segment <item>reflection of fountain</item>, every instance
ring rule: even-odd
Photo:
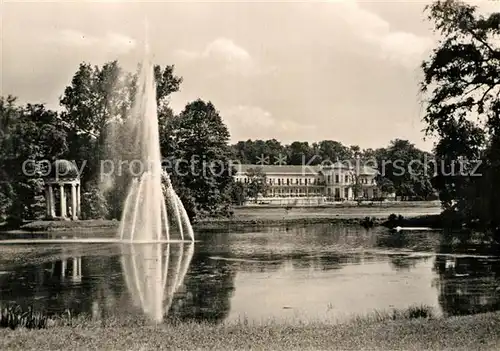
[[[175,293],[183,283],[186,274],[190,264],[194,251],[194,244],[154,244],[126,245],[122,246],[122,263],[123,273],[128,290],[133,299],[135,305],[141,308],[144,313],[155,322],[161,322],[169,310]]]

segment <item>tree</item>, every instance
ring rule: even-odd
[[[381,198],[382,197],[385,197],[390,194],[394,193],[395,190],[393,182],[389,179],[378,175],[376,178],[376,183],[382,194]]]
[[[288,155],[289,163],[293,165],[299,165],[308,164],[312,157],[314,156],[308,143],[309,142],[301,142],[295,141],[289,145],[288,150]]]
[[[60,103],[63,108],[61,116],[65,130],[68,136],[68,151],[63,157],[80,162],[85,161],[85,168],[81,180],[84,190],[91,190],[91,184],[96,182],[100,173],[101,159],[115,160],[117,165],[126,154],[133,155],[132,144],[126,131],[126,126],[115,121],[123,122],[131,112],[134,101],[140,67],[133,73],[124,71],[115,60],[105,64],[101,67],[82,62],[73,77],[70,85],[66,87]],[[153,68],[155,77],[159,122],[160,128],[166,124],[165,120],[169,118],[171,112],[168,106],[168,98],[171,93],[178,90],[183,79],[174,75],[174,66],[161,67],[156,64]],[[121,174],[120,179],[104,191],[109,203],[111,217],[120,218],[122,202],[125,196],[128,173],[116,171]]]
[[[246,197],[247,189],[244,183],[242,182],[234,182],[231,187],[231,195],[232,203],[238,206],[240,206],[244,204],[246,200]]]
[[[81,215],[82,219],[103,219],[107,217],[109,210],[106,199],[101,192],[97,184],[89,184],[86,191],[81,194],[82,198],[81,203]]]
[[[254,199],[256,204],[259,196],[260,195],[266,196],[265,195],[268,187],[266,179],[266,176],[261,167],[253,168],[248,169],[246,175],[248,179],[248,182],[246,186],[246,192],[247,196]]]
[[[324,140],[319,143],[319,153],[322,160],[337,161],[335,160],[344,161],[350,159],[352,155],[350,149],[339,142],[331,140]]]
[[[182,189],[189,189],[190,196],[194,202],[196,214],[200,216],[207,215],[213,216],[227,214],[231,200],[230,195],[230,188],[232,184],[234,171],[230,158],[231,152],[228,144],[229,133],[219,113],[211,102],[205,102],[199,99],[187,104],[185,108],[180,114],[169,121],[169,126],[163,130],[167,133],[160,138],[164,141],[162,145],[162,154],[170,155],[170,165],[168,169],[172,182],[182,201],[184,201]]]
[[[389,147],[384,150],[377,150],[380,160],[378,164],[379,168],[378,170],[381,175],[391,181],[397,196],[399,196],[403,199],[418,198],[425,199],[432,195],[434,191],[431,187],[421,186],[422,181],[427,180],[429,185],[431,176],[434,169],[431,163],[433,156],[417,148],[407,140],[396,139],[390,142]]]
[[[43,177],[50,162],[67,151],[66,135],[56,112],[48,110],[42,104],[28,104],[24,106],[17,106],[13,97],[0,98],[0,119],[2,126],[2,134],[0,156],[1,167],[0,178],[0,217],[7,217],[21,219],[34,219],[41,218],[44,214]]]
[[[232,152],[232,156],[241,163],[246,164],[256,164],[262,156],[269,157],[269,163],[275,162],[279,159],[280,155],[285,157],[289,154],[286,146],[281,145],[281,143],[275,139],[271,139],[269,140],[254,140],[241,141],[231,146]]]
[[[359,181],[359,177],[357,176],[355,176],[355,181],[353,185],[352,184],[352,189],[354,196],[355,199],[358,199],[362,194],[362,186]]]
[[[439,188],[440,195],[444,208],[457,212],[469,223],[479,221],[486,228],[499,232],[500,209],[495,198],[499,190],[500,166],[497,150],[500,133],[500,51],[498,37],[500,33],[500,12],[484,15],[478,14],[477,7],[460,1],[437,1],[426,7],[428,18],[435,26],[435,31],[440,34],[441,40],[429,58],[421,64],[425,76],[421,84],[421,91],[426,95],[426,107],[424,120],[427,124],[426,134],[438,136],[439,140],[435,150],[442,168],[434,180],[435,185]],[[461,172],[453,171],[453,167],[458,164],[467,165],[469,171],[478,159],[482,162],[481,177],[476,177],[470,172]]]

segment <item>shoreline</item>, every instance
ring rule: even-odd
[[[222,218],[201,220],[193,223],[193,229],[201,231],[210,230],[218,230],[239,229],[249,227],[255,228],[270,227],[281,227],[303,225],[325,224],[351,226],[358,226],[366,228],[370,228],[380,226],[391,228],[396,227],[388,221],[388,216],[345,217],[319,216],[317,217],[311,217],[269,218],[265,219],[253,218]],[[83,233],[89,232],[92,233],[118,229],[120,222],[116,220],[92,220],[70,221],[51,221],[41,220],[32,222],[22,225],[19,229],[3,230],[0,227],[0,234],[11,235],[52,233],[76,232]],[[409,217],[397,222],[401,226],[413,226],[438,228],[439,220],[439,215],[422,215]]]
[[[219,230],[236,229],[248,227],[276,227],[300,225],[327,224],[336,224],[343,225],[362,226],[364,222],[364,218],[347,218],[317,217],[315,218],[299,218],[265,219],[243,218],[233,218],[209,219],[198,221],[192,224],[194,230]],[[0,227],[0,234],[12,235],[54,233],[61,233],[73,231],[78,232],[97,232],[118,229],[120,222],[116,220],[92,220],[70,221],[45,221],[41,220],[32,222],[22,225],[19,229],[3,230]],[[380,225],[388,218],[373,218],[372,226]]]
[[[367,228],[382,226],[393,228],[397,226],[426,227],[438,228],[441,224],[440,217],[441,209],[432,203],[424,202],[418,206],[405,204],[398,206],[347,206],[295,207],[291,208],[268,206],[247,206],[234,208],[233,217],[203,218],[192,222],[193,229],[200,231],[209,230],[224,230],[239,229],[249,227],[255,228],[264,227],[278,227],[298,225],[329,224],[351,226],[361,226]],[[0,225],[0,234],[14,235],[43,233],[66,232],[73,231],[81,233],[90,233],[117,230],[120,224],[119,220],[94,219],[73,221],[69,220],[36,220],[25,223],[17,227],[9,227]],[[389,221],[390,216],[396,216],[397,220]]]
[[[420,216],[407,217],[397,222],[396,226],[390,222],[386,216],[346,217],[301,217],[261,219],[255,218],[233,218],[209,219],[198,221],[192,224],[194,230],[201,231],[228,230],[250,228],[301,226],[319,224],[325,224],[349,226],[357,226],[365,228],[381,227],[392,228],[398,226],[405,227],[426,227],[438,229],[440,222],[440,215],[422,215]],[[73,231],[83,234],[100,233],[108,231],[115,231],[118,229],[120,222],[116,220],[92,220],[70,221],[45,221],[41,220],[31,222],[23,225],[18,229],[11,229],[9,230],[0,228],[0,235],[16,236],[19,235],[32,235],[52,233],[65,233]]]
[[[216,350],[253,349],[293,350],[304,349],[324,350],[329,349],[384,350],[392,349],[435,350],[451,349],[456,350],[496,350],[500,344],[500,312],[491,312],[473,315],[435,318],[430,317],[394,319],[385,317],[379,318],[359,317],[344,323],[333,323],[326,321],[304,320],[293,320],[288,322],[268,321],[253,323],[240,322],[216,324],[189,322],[180,322],[155,325],[145,325],[132,321],[127,326],[113,321],[89,321],[80,323],[76,320],[67,325],[50,327],[46,329],[31,330],[20,328],[14,330],[0,329],[0,348],[7,350],[24,350],[29,349],[44,350],[84,348],[89,349],[118,349],[141,350],[176,349],[212,349]]]

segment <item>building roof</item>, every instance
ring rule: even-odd
[[[269,165],[247,164],[235,164],[236,171],[239,173],[247,173],[249,169],[261,169],[264,174],[285,174],[308,175],[315,175],[319,173],[323,170],[334,170],[338,169],[355,171],[355,167],[346,162],[336,162],[329,165],[316,165],[312,166],[308,165]],[[377,169],[367,166],[360,166],[360,175],[374,175],[378,173]]]
[[[52,163],[48,177],[50,178],[69,180],[79,179],[79,171],[76,165],[68,160],[60,159]]]
[[[245,173],[251,169],[259,169],[263,172],[267,174],[273,173],[282,174],[282,173],[289,174],[317,174],[319,170],[317,166],[312,166],[290,165],[267,165],[247,164],[243,164],[237,165],[236,163],[235,167],[238,173]]]

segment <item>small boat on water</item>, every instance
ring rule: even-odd
[[[402,227],[398,226],[392,229],[396,231],[398,232],[403,231],[439,231],[442,229],[427,227]]]

